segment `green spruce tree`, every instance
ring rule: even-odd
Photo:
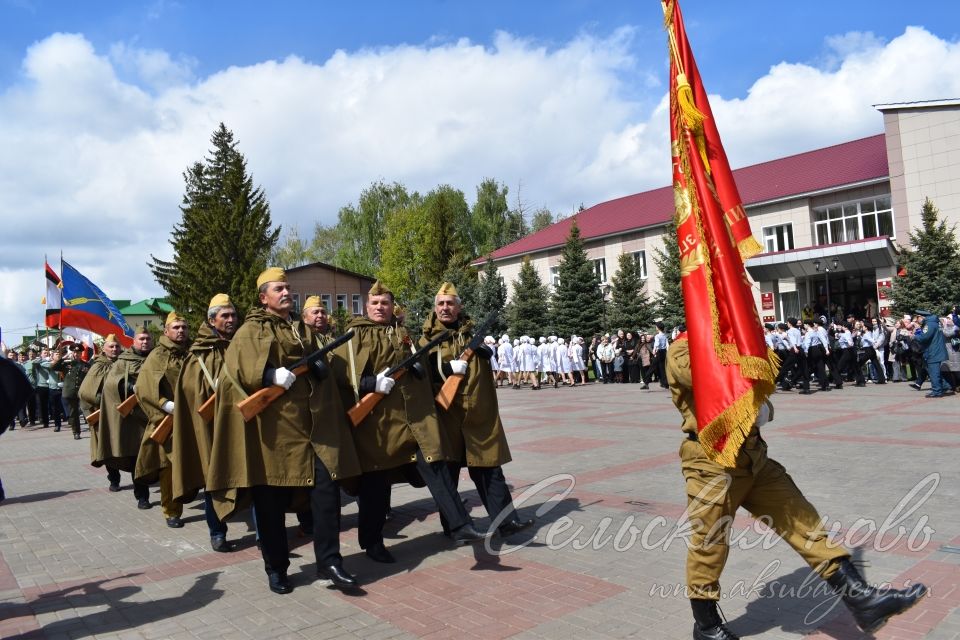
[[[267,265],[267,260],[279,236],[280,227],[273,228],[269,205],[262,188],[254,186],[253,179],[247,174],[245,158],[238,150],[233,134],[222,122],[211,138],[213,148],[205,161],[193,164],[184,174],[186,186],[181,206],[181,221],[173,227],[170,242],[173,247],[172,260],[163,260],[151,255],[149,266],[156,280],[166,291],[169,302],[196,328],[204,320],[209,299],[216,293],[228,293],[242,315],[257,303],[256,278]]]
[[[558,267],[559,282],[554,290],[551,302],[552,326],[558,335],[568,339],[572,335],[591,336],[601,332],[604,323],[605,305],[598,275],[593,262],[587,256],[578,226],[574,220],[569,232]]]
[[[546,333],[549,329],[548,300],[548,292],[537,272],[530,262],[529,256],[525,256],[513,288],[513,292],[507,311],[508,324],[510,334],[517,337],[521,335],[538,336]]]
[[[655,297],[654,305],[657,315],[669,329],[685,321],[685,310],[681,284],[680,257],[676,226],[672,221],[665,229],[663,234],[664,250],[655,247],[653,258],[658,270],[660,281],[660,289]]]
[[[507,319],[503,312],[507,304],[507,289],[502,277],[500,276],[492,259],[488,257],[480,282],[477,297],[477,311],[476,318],[478,322],[482,322],[491,311],[498,311],[498,317],[488,332],[491,335],[497,336],[507,329]]]
[[[939,219],[939,210],[929,198],[924,203],[921,212],[922,226],[909,233],[910,247],[901,247],[900,262],[904,275],[892,279],[892,295],[896,314],[913,313],[917,310],[927,310],[940,315],[946,308],[960,302],[960,248],[955,233],[955,225],[948,227],[945,221]]]
[[[641,271],[641,264],[632,253],[622,253],[618,260],[618,269],[612,280],[611,300],[608,306],[607,317],[607,325],[610,329],[619,328],[641,332],[649,329],[654,321],[655,313],[646,293]]]

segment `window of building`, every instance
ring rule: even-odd
[[[605,258],[594,259],[594,267],[600,283],[603,284],[607,282],[607,274],[606,269]]]
[[[647,270],[647,264],[646,259],[645,250],[640,250],[632,253],[633,258],[638,264],[641,279],[647,279],[648,275]]]
[[[765,250],[768,253],[786,251],[794,249],[794,243],[792,227],[792,222],[786,224],[768,227],[764,227],[762,231]]]
[[[559,286],[560,279],[559,276],[559,266],[550,267],[550,280],[553,287]]]
[[[336,298],[337,300],[337,308],[346,308],[347,304],[347,294],[337,294]]]
[[[895,237],[890,196],[883,196],[864,200],[814,209],[814,223],[816,243],[822,245],[852,241],[883,236]]]
[[[293,300],[294,312],[299,314],[300,310],[300,297],[299,293],[293,293],[292,296]]]
[[[324,305],[328,312],[333,312],[332,303],[332,296],[329,294],[320,294],[321,301]]]
[[[355,315],[362,315],[362,298],[360,294],[352,294],[352,313]]]

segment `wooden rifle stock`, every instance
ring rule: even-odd
[[[215,391],[197,410],[197,412],[203,421],[208,423],[213,420],[214,412],[214,406],[216,395]]]
[[[387,396],[377,392],[372,392],[367,394],[356,404],[347,411],[347,413],[353,427],[357,427],[367,416],[380,401]],[[398,380],[406,373],[407,369],[403,368],[396,371],[391,376],[394,380]]]
[[[463,374],[453,374],[447,377],[435,398],[436,403],[445,410],[449,409],[462,382],[465,377]],[[469,361],[474,354],[473,349],[467,348],[459,357],[460,360]]]
[[[260,413],[286,392],[285,387],[278,385],[270,385],[272,386],[262,388],[236,404],[236,407],[240,410],[245,422],[249,422]],[[309,371],[309,365],[302,365],[291,370],[297,377]]]
[[[122,402],[115,407],[122,417],[127,417],[138,404],[138,399],[135,394],[131,394]]]
[[[87,421],[88,426],[95,426],[98,424],[100,417],[100,409],[96,409],[87,416],[85,417],[86,423]]]
[[[173,416],[168,414],[161,421],[153,430],[149,437],[150,439],[159,444],[163,444],[171,434],[173,423]]]

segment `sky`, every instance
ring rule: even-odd
[[[0,0],[0,330],[6,343],[15,343],[43,320],[44,255],[58,271],[60,254],[115,300],[163,296],[147,266],[150,257],[171,258],[170,233],[180,217],[184,169],[208,155],[211,135],[221,121],[234,133],[255,183],[264,188],[275,223],[308,237],[316,223],[329,224],[375,180],[396,181],[423,193],[445,183],[462,190],[471,204],[482,179],[493,178],[508,186],[510,206],[545,207],[560,217],[609,199],[668,185],[670,166],[667,120],[667,50],[661,7],[655,0],[452,1],[289,2],[132,0],[72,1]],[[687,31],[731,165],[741,167],[882,132],[882,117],[872,104],[960,98],[960,15],[954,0],[806,2],[680,0]]]

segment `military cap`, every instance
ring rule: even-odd
[[[370,290],[369,289],[368,295],[372,296],[387,295],[393,295],[393,292],[391,291],[378,279],[374,283]]]
[[[268,282],[287,282],[287,278],[284,270],[278,267],[269,267],[260,274],[257,279],[257,287],[258,289]]]
[[[232,302],[229,295],[222,293],[218,293],[212,297],[208,305],[208,310],[216,307],[220,307],[229,305],[232,306]]]
[[[455,287],[451,282],[445,281],[441,285],[436,295],[439,296],[441,295],[458,296],[458,293]]]
[[[165,321],[164,326],[168,326],[176,322],[181,321],[186,322],[185,318],[176,311],[172,310],[168,315]]]
[[[307,297],[303,305],[303,309],[311,308],[316,307],[326,308],[319,296],[314,295]]]

